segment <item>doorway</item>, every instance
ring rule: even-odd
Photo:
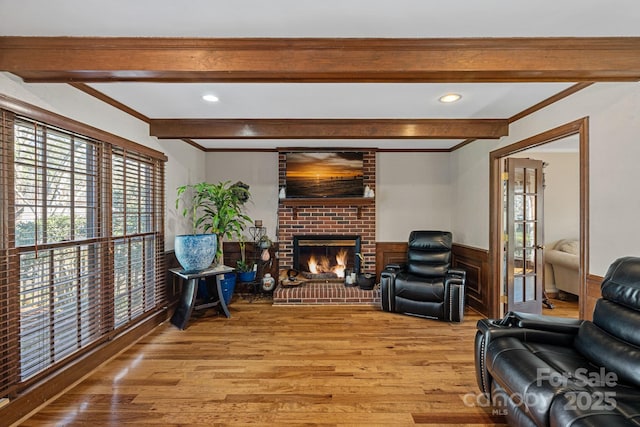
[[[494,151],[490,153],[490,246],[489,297],[491,303],[489,309],[490,317],[502,317],[507,299],[503,294],[503,272],[505,272],[504,232],[506,217],[503,217],[503,190],[502,171],[504,160],[508,157],[528,157],[524,151],[544,148],[545,145],[565,139],[577,139],[579,163],[579,211],[578,240],[576,244],[578,248],[578,288],[577,293],[579,305],[579,318],[585,318],[586,274],[588,268],[588,118],[583,118],[534,136]]]

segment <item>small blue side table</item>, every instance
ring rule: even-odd
[[[218,306],[220,307],[227,318],[231,317],[227,306],[222,295],[221,281],[224,274],[233,272],[234,268],[223,265],[217,265],[206,269],[194,272],[186,272],[180,268],[169,269],[170,272],[185,280],[182,284],[182,289],[178,305],[170,321],[174,325],[182,330],[186,329],[190,317],[193,311]],[[197,287],[198,279],[204,278],[214,276],[216,277],[217,296],[215,300],[210,300],[205,303],[199,305],[195,305],[197,294]]]

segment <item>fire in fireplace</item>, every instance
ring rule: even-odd
[[[294,268],[299,271],[305,277],[309,279],[342,279],[345,275],[345,270],[349,270],[359,274],[360,260],[357,255],[360,251],[360,236],[308,235],[302,236],[294,236],[293,258]]]

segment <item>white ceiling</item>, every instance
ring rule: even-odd
[[[226,1],[204,0],[56,0],[0,0],[1,36],[125,36],[148,37],[340,37],[389,38],[603,36],[640,36],[640,0],[539,0],[526,2],[510,0],[389,0],[240,0]],[[93,88],[151,118],[508,118],[572,85],[568,83],[221,83],[115,83],[90,84]],[[351,140],[345,141],[195,140],[205,148],[270,148],[288,146],[335,146],[394,148],[451,148],[461,140]],[[446,92],[457,92],[464,96],[459,103],[444,105],[436,99]],[[221,100],[211,105],[201,100],[201,94],[215,93]]]
[[[385,38],[414,37],[538,37],[561,36],[631,36],[639,34],[640,4],[637,0],[397,0],[129,0],[0,0],[0,14],[3,18],[0,35],[184,37],[381,37]]]

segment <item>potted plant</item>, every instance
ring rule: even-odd
[[[250,199],[249,185],[239,182],[233,184],[229,181],[225,181],[214,184],[204,182],[197,184],[186,185],[178,188],[178,199],[175,206],[178,206],[181,200],[186,204],[182,214],[191,218],[194,234],[200,230],[208,236],[214,236],[213,255],[219,264],[224,264],[223,239],[236,237],[240,238],[246,225],[252,222],[251,218],[243,212],[244,204]],[[222,287],[224,302],[229,303],[235,287],[236,274],[229,274],[224,276]],[[194,250],[188,248],[186,252]],[[176,249],[176,258],[179,253]],[[182,263],[183,268],[187,269]]]
[[[206,233],[208,230],[205,224],[205,208],[209,202],[209,184],[205,183],[186,185],[177,188],[176,210],[183,204],[182,214],[185,218],[189,219],[191,228],[191,234],[177,235],[175,238],[174,247],[176,258],[185,271],[191,272],[205,269],[211,265],[217,253],[218,237],[216,234]]]
[[[205,217],[204,222],[205,229],[216,234],[218,238],[217,259],[220,264],[224,263],[224,254],[222,242],[225,237],[229,239],[236,238],[243,241],[242,233],[247,224],[252,223],[252,219],[244,213],[244,205],[249,200],[250,194],[248,185],[241,182],[237,182],[232,185],[229,180],[215,184],[208,184],[208,200],[204,208]]]
[[[246,243],[243,239],[239,243],[240,247],[241,259],[236,262],[236,271],[238,274],[238,280],[242,282],[250,282],[254,280],[256,276],[257,270],[257,266],[253,263],[248,263],[246,260],[246,253],[245,251]]]
[[[204,218],[203,227],[208,231],[217,235],[217,252],[216,259],[219,264],[224,264],[223,240],[235,238],[242,240],[242,233],[247,224],[251,223],[252,219],[244,213],[244,205],[250,199],[249,186],[241,181],[231,184],[230,180],[215,184],[207,184],[207,201],[203,207]],[[221,284],[223,297],[226,303],[229,304],[235,288],[237,274],[231,274],[225,274]]]

